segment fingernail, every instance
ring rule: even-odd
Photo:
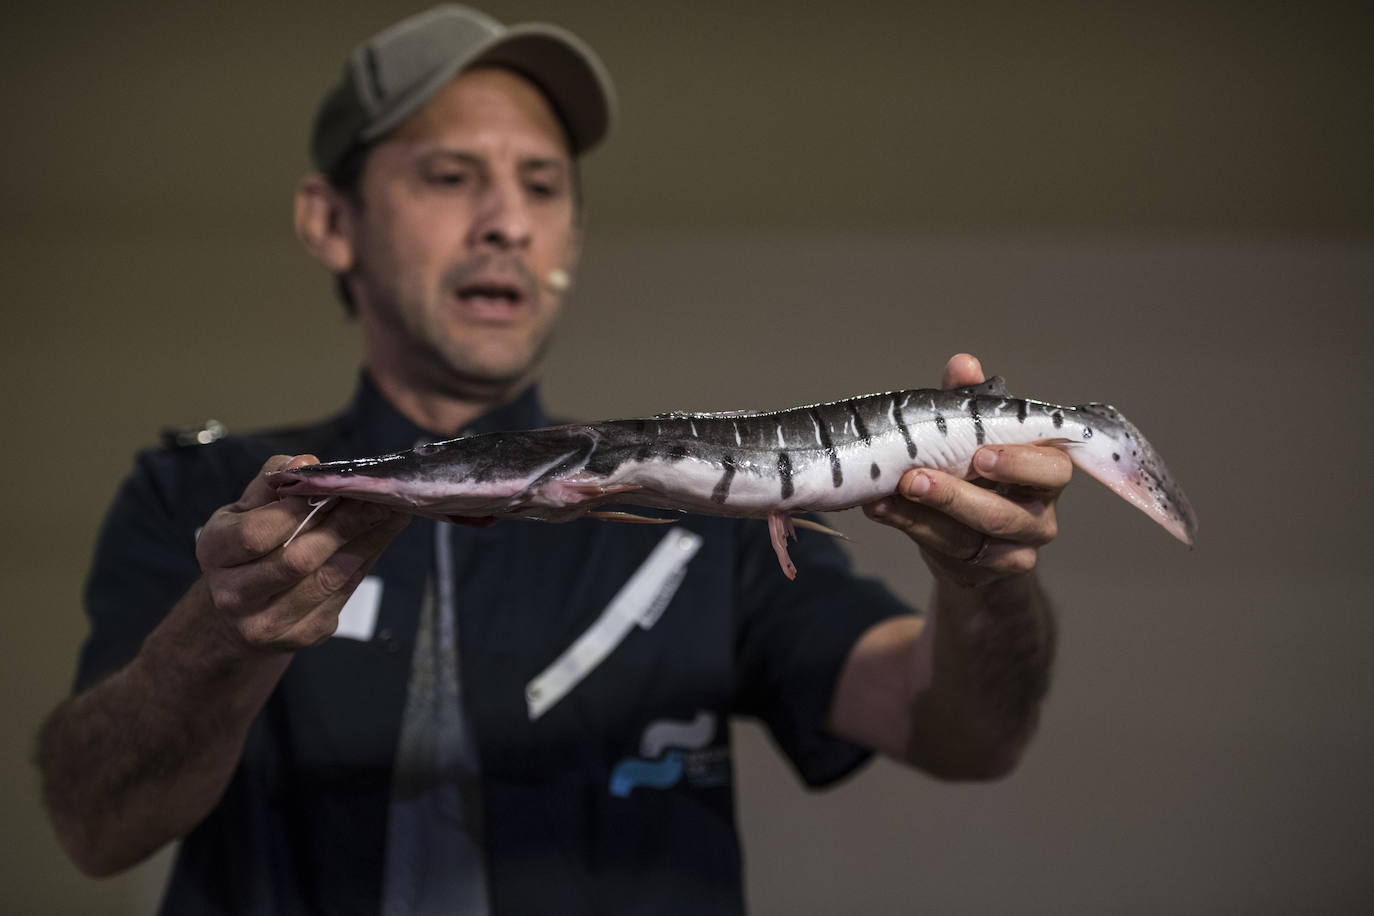
[[[975,455],[974,464],[976,469],[980,471],[990,471],[996,466],[998,458],[998,453],[991,449],[983,448]]]
[[[932,486],[932,482],[928,475],[921,473],[914,474],[908,489],[908,495],[911,497],[923,497],[928,494]]]
[[[888,500],[884,499],[873,502],[868,508],[869,513],[872,518],[878,519],[886,517],[890,510]]]

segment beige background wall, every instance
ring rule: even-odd
[[[766,408],[936,381],[945,356],[969,348],[1019,393],[1057,401],[1114,401],[1152,437],[1190,493],[1202,519],[1199,549],[1189,552],[1088,479],[1065,495],[1062,537],[1044,555],[1043,574],[1062,605],[1062,659],[1040,738],[1018,773],[998,786],[943,786],[880,763],[834,793],[805,795],[752,726],[739,729],[741,801],[752,902],[757,913],[1367,911],[1373,906],[1374,741],[1369,486],[1370,310],[1374,303],[1374,137],[1369,19],[1358,4],[880,4],[852,7],[697,2],[615,6],[583,2],[488,5],[503,18],[559,20],[594,42],[619,81],[623,118],[611,143],[585,166],[591,209],[586,259],[545,387],[554,409],[591,418],[679,409]],[[287,198],[302,168],[306,118],[351,42],[413,8],[396,3],[73,4],[10,16],[0,68],[6,139],[0,151],[0,256],[10,292],[3,316],[5,522],[0,550],[4,640],[0,911],[141,913],[156,896],[156,866],[110,882],[87,882],[65,863],[39,810],[30,755],[36,725],[64,692],[83,629],[78,596],[96,525],[135,448],[153,443],[161,427],[217,417],[238,429],[321,415],[345,398],[356,368],[355,336],[289,232]],[[929,581],[899,538],[851,513],[841,518],[861,562],[919,602]]]

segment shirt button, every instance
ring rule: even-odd
[[[400,649],[392,632],[389,628],[383,628],[377,632],[376,639],[385,651],[389,654],[394,654]]]

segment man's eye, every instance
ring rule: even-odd
[[[532,182],[527,185],[527,189],[531,196],[540,199],[544,199],[553,198],[558,193],[558,189],[556,185],[549,183]]]
[[[430,174],[429,181],[434,184],[445,186],[456,186],[464,184],[468,181],[468,177],[466,173],[460,172],[438,172]]]

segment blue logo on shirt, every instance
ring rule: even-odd
[[[681,779],[683,772],[683,758],[682,751],[675,749],[668,751],[660,760],[648,761],[637,758],[627,758],[620,761],[613,770],[610,782],[610,795],[622,798],[627,797],[636,786],[661,789],[668,788],[674,785]]]
[[[612,796],[625,799],[636,787],[667,789],[685,779],[693,787],[708,787],[728,784],[730,777],[728,748],[710,748],[716,729],[716,716],[710,712],[700,711],[691,722],[665,719],[652,721],[644,730],[641,741],[641,756],[624,758],[616,764],[611,775],[609,791]]]

